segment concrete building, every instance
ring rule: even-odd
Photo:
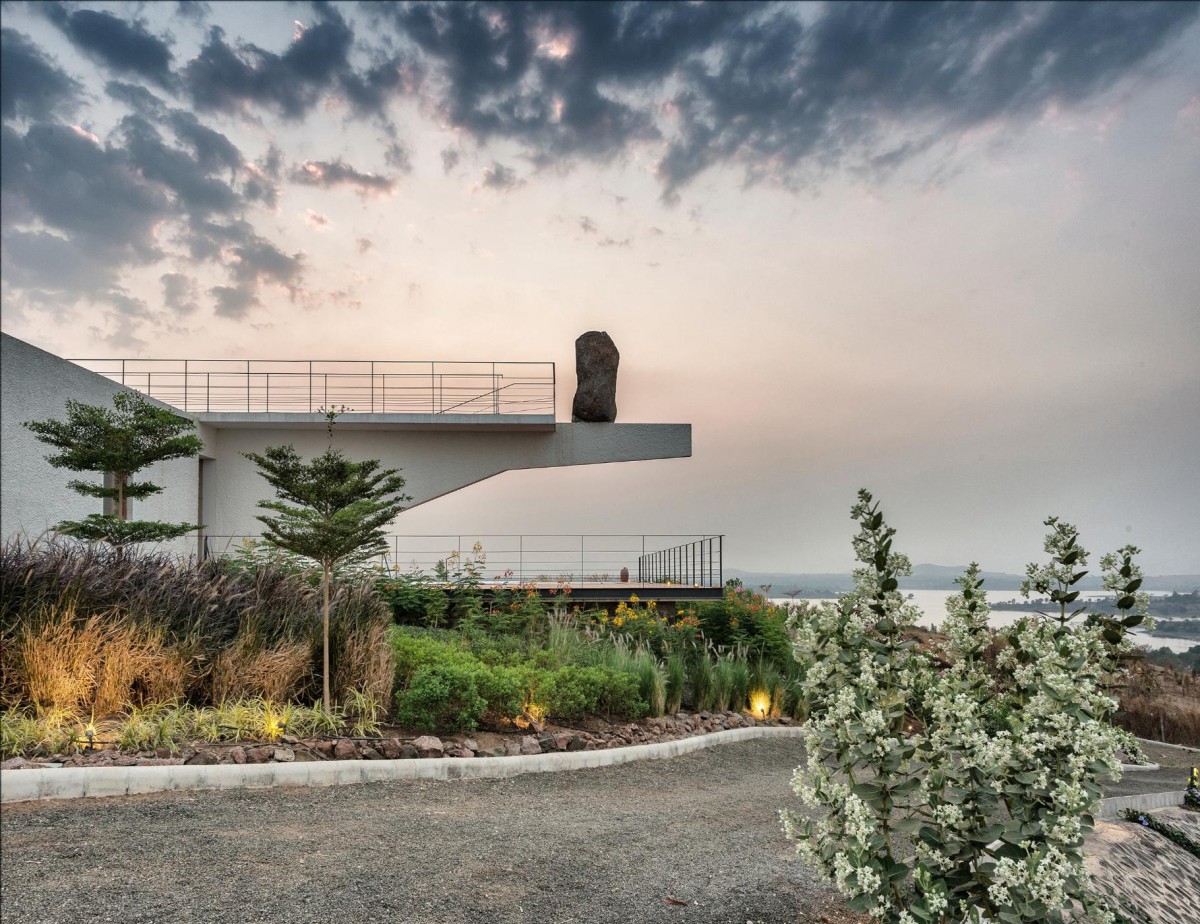
[[[0,423],[2,427],[0,478],[0,531],[5,539],[21,532],[34,537],[63,520],[100,512],[102,501],[77,494],[65,486],[70,477],[89,477],[55,469],[44,460],[49,449],[21,424],[26,420],[63,419],[67,400],[108,405],[116,392],[133,387],[195,422],[205,447],[198,459],[173,460],[148,468],[139,476],[165,487],[164,492],[134,505],[133,518],[204,523],[202,534],[175,542],[175,551],[191,553],[228,544],[229,538],[259,535],[257,502],[273,493],[244,452],[262,452],[268,445],[291,444],[306,458],[323,452],[329,442],[321,406],[349,406],[336,423],[335,444],[351,458],[374,458],[403,472],[412,507],[510,470],[684,457],[691,456],[690,424],[565,423],[554,420],[554,364],[450,363],[275,363],[236,361],[94,361],[89,369],[4,334],[0,359]]]

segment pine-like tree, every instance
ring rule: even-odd
[[[410,497],[400,493],[406,482],[395,469],[381,469],[379,460],[353,461],[333,447],[306,463],[291,445],[268,447],[263,454],[243,453],[259,467],[260,474],[276,489],[277,499],[259,502],[259,506],[278,515],[260,515],[256,518],[266,526],[264,537],[268,542],[318,563],[322,568],[323,630],[323,703],[326,710],[331,710],[330,679],[330,590],[334,568],[342,561],[365,558],[387,549],[382,528],[398,514]]]
[[[104,541],[114,546],[119,557],[128,544],[175,539],[200,527],[194,525],[128,519],[130,499],[141,500],[163,491],[163,487],[147,481],[135,482],[131,477],[149,465],[170,459],[195,457],[203,447],[202,439],[190,432],[195,424],[165,408],[154,405],[137,392],[120,392],[113,396],[113,408],[89,405],[71,400],[66,401],[67,419],[23,422],[38,439],[59,451],[45,457],[51,465],[72,471],[104,473],[112,479],[107,486],[74,479],[67,486],[85,496],[113,500],[116,514],[92,514],[80,521],[64,521],[55,526],[56,531],[88,541]]]

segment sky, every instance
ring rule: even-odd
[[[1071,521],[1095,555],[1134,542],[1148,574],[1200,573],[1200,8],[1194,3],[1006,4],[688,4],[4,3],[0,68],[3,330],[64,357],[555,361],[559,420],[570,420],[576,336],[604,329],[619,347],[618,422],[691,422],[691,459],[507,473],[400,515],[396,532],[725,534],[725,565],[752,571],[846,572],[852,565],[850,508],[860,487],[872,490],[913,561],[1015,571],[1040,558],[1045,516]]]

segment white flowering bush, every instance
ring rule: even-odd
[[[1048,596],[1059,612],[1023,619],[993,636],[977,564],[956,581],[962,590],[948,600],[944,651],[925,655],[905,633],[921,614],[899,592],[899,578],[911,573],[910,561],[892,548],[894,534],[870,494],[862,491],[851,515],[857,520],[855,590],[836,602],[800,607],[791,619],[795,656],[803,666],[811,713],[805,725],[807,761],[794,775],[793,786],[803,805],[820,811],[807,820],[784,811],[783,827],[801,855],[838,886],[852,907],[886,923],[1111,921],[1112,916],[1089,889],[1083,866],[1083,842],[1101,793],[1097,779],[1121,769],[1114,754],[1126,741],[1106,720],[1117,704],[1111,695],[1132,652],[1125,632],[1144,619],[1148,603],[1131,546],[1103,559],[1104,587],[1116,594],[1120,616],[1085,616],[1074,587],[1085,575],[1088,556],[1070,525],[1051,518],[1045,547],[1050,564],[1029,567],[1022,593]],[[999,647],[993,666],[984,655]]]

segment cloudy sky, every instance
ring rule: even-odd
[[[606,329],[620,348],[619,420],[694,424],[693,459],[506,474],[401,516],[399,532],[726,533],[726,564],[750,570],[842,571],[851,565],[849,508],[859,486],[874,490],[913,560],[1015,571],[1040,554],[1043,517],[1053,513],[1077,524],[1091,549],[1140,544],[1150,573],[1200,572],[1200,12],[1196,4],[626,4],[4,3],[2,57],[3,329],[64,356],[543,360],[559,363],[559,419],[569,419],[576,335]]]

